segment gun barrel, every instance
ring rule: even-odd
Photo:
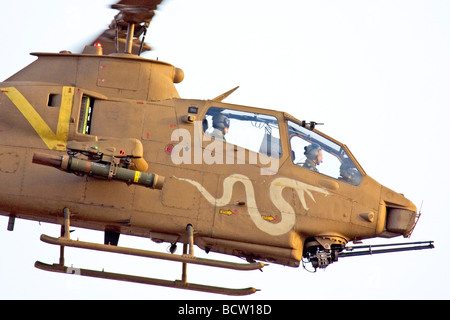
[[[434,249],[434,241],[428,241],[424,242],[420,242],[400,243],[392,244],[370,245],[350,247],[344,249],[351,252],[341,252],[338,254],[339,258],[355,256],[370,255],[376,254],[397,252],[418,250],[429,249]],[[393,247],[397,246],[396,248],[382,249],[373,249],[371,248],[384,247]],[[359,249],[367,249],[369,250],[365,250],[357,251]]]

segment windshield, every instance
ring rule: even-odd
[[[290,143],[292,160],[294,164],[318,173],[323,174],[356,186],[360,184],[362,175],[345,150],[342,146],[294,122],[288,120],[288,134]]]
[[[215,107],[211,107],[205,115],[205,119],[203,124],[205,133],[214,137],[243,148],[272,157],[279,159],[282,156],[279,131],[277,119],[273,116],[262,114]]]

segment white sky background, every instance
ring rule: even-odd
[[[302,269],[271,265],[262,272],[239,272],[189,265],[188,281],[233,287],[253,286],[263,290],[244,299],[450,299],[448,269],[450,259],[448,254],[450,217],[449,131],[450,45],[450,2],[445,0],[365,1],[243,0],[166,0],[151,23],[147,41],[155,49],[145,56],[165,61],[185,70],[185,80],[176,87],[183,98],[211,99],[236,86],[241,87],[224,102],[286,111],[302,120],[325,122],[320,130],[346,144],[369,175],[387,187],[403,193],[419,207],[423,200],[423,215],[410,241],[435,240],[436,249],[430,250],[342,259],[325,270],[310,274]],[[34,268],[34,261],[58,262],[59,248],[39,242],[40,234],[59,235],[59,226],[16,219],[15,232],[7,232],[7,217],[0,217],[0,299],[229,299],[222,296],[45,272]],[[34,60],[28,52],[56,52],[67,49],[77,52],[110,23],[115,13],[106,6],[114,1],[86,0],[69,1],[41,0],[42,1],[11,2],[0,11],[0,81],[5,79]],[[179,280],[181,273],[181,264],[106,254],[66,248],[66,265]],[[120,244],[164,251],[168,245],[157,245],[146,239],[121,237]],[[72,236],[81,240],[103,242],[103,233],[78,229]],[[227,258],[217,254],[209,254],[209,258]],[[395,238],[385,242],[399,242],[403,239]],[[382,242],[376,239],[364,243]],[[196,246],[196,253],[203,254]]]

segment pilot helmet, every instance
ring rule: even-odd
[[[215,128],[221,130],[223,130],[230,127],[230,121],[228,117],[222,114],[215,114],[212,119],[214,129]]]
[[[304,147],[305,152],[304,153],[307,159],[314,160],[316,160],[319,154],[319,151],[323,149],[317,143],[313,143],[309,145]]]
[[[352,163],[345,162],[341,164],[340,169],[340,179],[353,184],[356,185],[360,182],[362,177],[358,170],[356,168]]]
[[[346,163],[342,163],[340,167],[340,175],[346,180],[350,180],[354,174],[353,169],[353,167]]]

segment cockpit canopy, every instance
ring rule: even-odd
[[[337,143],[314,131],[308,129],[292,121],[288,121],[288,135],[290,144],[292,160],[294,164],[354,185],[359,185],[362,178],[362,174],[350,157],[349,152],[344,146]]]
[[[362,171],[355,162],[346,146],[335,141],[316,131],[309,128],[300,122],[296,122],[293,117],[286,121],[289,150],[282,150],[280,130],[285,130],[274,115],[215,107],[210,107],[207,112],[203,124],[203,129],[205,133],[240,147],[278,159],[287,151],[293,164],[356,186],[360,184],[363,175]]]

